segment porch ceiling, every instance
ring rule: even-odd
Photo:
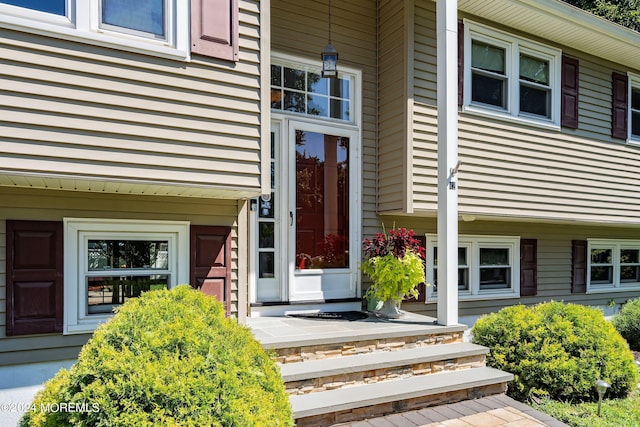
[[[189,185],[183,183],[179,184],[138,181],[111,180],[102,178],[84,178],[80,179],[61,176],[18,175],[4,174],[0,173],[0,187],[24,188],[58,190],[105,193],[120,194],[164,196],[208,198],[221,199],[230,199],[235,200],[255,197],[260,194],[260,189],[240,188],[221,188],[199,184]]]
[[[586,12],[576,7],[557,0],[458,0],[459,11],[478,16],[546,39],[555,41],[563,45],[615,62],[640,71],[640,33],[631,30]]]

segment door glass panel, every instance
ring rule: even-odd
[[[259,252],[259,278],[275,278],[275,256],[274,252]]]
[[[349,264],[348,252],[349,242],[349,179],[348,160],[349,138],[307,131],[295,130],[296,178],[296,244],[295,266],[299,270],[312,268],[316,269],[347,268]]]
[[[274,222],[261,222],[259,225],[259,248],[274,248]]]

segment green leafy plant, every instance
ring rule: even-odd
[[[619,313],[613,318],[612,323],[616,329],[628,343],[631,349],[636,351],[640,351],[640,298],[626,302],[622,307]]]
[[[592,401],[598,398],[593,384],[600,378],[612,385],[606,396],[612,398],[626,396],[638,383],[638,371],[628,345],[610,323],[606,321],[600,310],[575,304],[566,304],[559,302],[548,302],[527,308],[522,305],[508,307],[479,319],[472,329],[473,342],[489,347],[491,351],[487,358],[488,365],[514,374],[515,380],[509,385],[508,394],[516,399],[524,400],[531,396],[546,396],[553,399],[571,401]]]
[[[27,412],[21,421],[22,426],[256,426],[293,426],[292,413],[280,374],[274,362],[253,337],[249,329],[224,316],[224,308],[218,301],[185,285],[171,290],[150,291],[125,303],[111,320],[97,329],[93,336],[83,348],[76,364],[69,370],[61,370],[35,398],[31,411]],[[63,404],[73,406],[74,410],[52,410]]]
[[[363,245],[365,260],[361,266],[361,270],[371,278],[372,284],[367,291],[367,298],[374,298],[381,301],[392,300],[399,303],[408,296],[418,297],[417,286],[425,280],[424,259],[425,249],[415,237],[415,233],[405,228],[392,229],[388,232],[383,228],[383,233],[378,233],[371,239],[364,239]]]

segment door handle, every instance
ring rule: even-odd
[[[290,218],[290,226],[293,226],[293,212],[291,211],[289,212]]]

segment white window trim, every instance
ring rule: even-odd
[[[469,113],[522,123],[545,128],[560,129],[561,108],[561,62],[562,50],[538,43],[465,19],[464,24],[464,86],[462,111]],[[508,80],[507,89],[507,110],[472,102],[471,95],[471,68],[472,38],[505,48],[506,56],[505,60],[506,74]],[[549,118],[519,112],[519,51],[549,61],[549,71],[551,94],[551,117]]]
[[[622,240],[600,239],[588,239],[587,250],[587,293],[602,293],[619,292],[636,291],[640,290],[640,282],[620,283],[620,253],[621,249],[640,249],[640,240]],[[612,255],[613,273],[613,284],[591,284],[591,252],[592,248],[611,248],[613,251]]]
[[[99,27],[100,5],[99,0],[67,0],[67,16],[61,16],[53,14],[5,4],[0,4],[0,27],[106,47],[178,60],[186,61],[190,60],[189,39],[189,0],[168,0],[167,40],[161,41],[122,32],[112,31]]]
[[[64,311],[63,334],[92,333],[97,326],[110,318],[112,314],[87,314],[87,293],[85,283],[87,257],[86,253],[88,240],[103,237],[114,238],[119,237],[130,238],[161,239],[169,241],[169,289],[179,284],[189,283],[189,222],[177,221],[118,220],[113,219],[69,218],[64,218]]]
[[[459,235],[458,247],[467,247],[467,264],[469,271],[469,290],[459,291],[459,300],[483,300],[520,298],[520,236],[494,236],[472,235]],[[511,269],[511,288],[507,289],[479,290],[480,274],[479,260],[480,248],[488,248],[486,247],[509,248]],[[437,246],[437,235],[426,235],[426,283],[434,283],[434,259],[433,248]],[[437,303],[437,294],[432,287],[427,287],[426,303]]]
[[[633,87],[640,88],[640,75],[628,73],[628,103],[627,107],[628,117],[627,124],[628,122],[627,131],[628,129],[627,143],[631,145],[640,145],[640,135],[634,135],[632,132],[632,91]]]

